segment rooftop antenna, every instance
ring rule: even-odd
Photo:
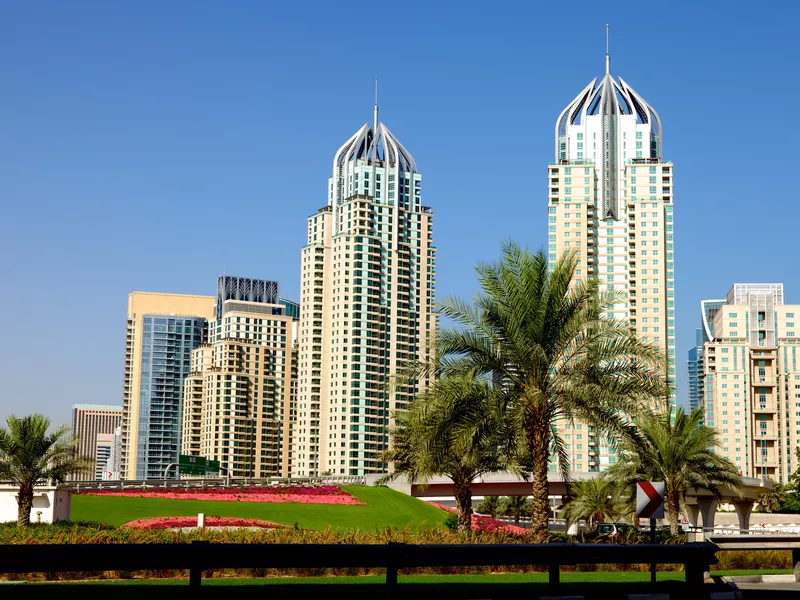
[[[610,64],[609,43],[609,29],[610,25],[606,23],[606,74],[610,74]]]
[[[377,136],[378,116],[378,79],[376,76],[375,81],[375,92],[374,111],[373,134]]]

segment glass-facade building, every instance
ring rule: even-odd
[[[721,307],[725,305],[726,300],[722,299],[701,300],[701,311],[702,319],[701,328],[696,330],[696,345],[689,350],[687,363],[688,379],[688,403],[690,411],[702,407],[708,413],[703,415],[707,425],[713,425],[713,405],[704,406],[704,390],[705,386],[704,367],[704,344],[714,340],[714,324],[716,316]]]
[[[206,341],[206,319],[194,316],[169,316],[158,314],[144,314],[143,327],[138,412],[137,456],[135,467],[136,479],[160,478],[164,476],[164,470],[172,463],[177,463],[181,439],[181,428],[183,381],[190,373],[192,351]]]
[[[701,407],[702,401],[703,371],[702,370],[703,342],[701,329],[696,329],[696,344],[688,353],[688,359],[687,363],[688,373],[688,402],[690,411]]]

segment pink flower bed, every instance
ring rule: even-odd
[[[279,503],[327,504],[346,505],[366,505],[347,492],[336,486],[273,486],[271,487],[222,488],[164,488],[93,490],[83,491],[79,494],[98,496],[137,497],[195,500]]]
[[[135,520],[120,526],[135,529],[161,529],[197,527],[197,517],[155,517]],[[215,517],[206,517],[205,522],[205,527],[254,527],[267,529],[282,528],[287,528],[288,526],[260,520],[239,518]]]
[[[471,528],[473,531],[486,532],[494,532],[500,530],[504,530],[519,535],[530,533],[527,529],[509,524],[487,516],[472,514]],[[452,513],[458,513],[455,508],[446,506],[435,502],[427,502],[431,505]]]

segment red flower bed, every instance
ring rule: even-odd
[[[121,526],[122,527],[137,529],[161,529],[197,527],[197,517],[154,517],[152,518],[145,518],[132,521]],[[267,529],[282,528],[287,528],[288,526],[260,520],[252,519],[236,518],[216,517],[205,517],[205,527],[254,527]]]
[[[78,492],[84,495],[130,497],[142,497],[193,500],[233,501],[280,503],[331,504],[346,505],[366,505],[347,492],[336,486],[272,486],[270,487],[221,488],[165,488],[90,490]]]
[[[471,528],[473,531],[488,532],[494,532],[500,530],[504,530],[515,534],[522,535],[530,532],[527,529],[509,524],[487,516],[472,514]],[[446,506],[435,502],[427,502],[431,505],[452,513],[458,513],[455,508]]]

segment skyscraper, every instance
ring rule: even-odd
[[[358,475],[386,470],[378,455],[388,446],[393,411],[405,409],[416,393],[428,385],[425,380],[391,388],[387,385],[389,378],[407,360],[426,360],[437,321],[432,312],[435,292],[435,248],[432,242],[432,211],[421,202],[421,178],[415,160],[379,118],[376,103],[372,126],[365,124],[335,152],[326,205],[308,218],[307,245],[302,249],[299,379],[296,425],[292,451],[293,475],[305,476],[323,473]]]
[[[704,344],[714,339],[714,321],[718,310],[727,302],[723,300],[701,300],[702,327],[696,330],[696,345],[689,350],[687,363],[688,371],[688,400],[690,411],[699,408],[703,408],[704,386]]]
[[[106,464],[96,464],[98,437],[107,434],[112,434],[119,425],[122,418],[122,407],[116,406],[84,404],[77,404],[72,406],[72,434],[76,445],[78,456],[90,464],[90,469],[84,473],[76,474],[70,478],[74,480],[88,480],[97,479],[98,468],[100,475]]]
[[[577,259],[576,281],[596,278],[602,291],[624,293],[607,313],[607,317],[627,321],[638,335],[663,349],[669,383],[674,387],[675,373],[673,198],[673,165],[662,158],[662,126],[657,112],[620,77],[617,82],[611,76],[610,57],[607,53],[604,78],[592,80],[559,115],[555,129],[555,161],[548,166],[549,190],[549,260],[552,268],[560,255],[572,251]],[[574,471],[598,471],[610,464],[613,452],[593,435],[588,442],[583,434],[592,434],[584,425],[576,424],[568,439]]]
[[[742,475],[750,477],[768,477],[786,484],[797,466],[795,449],[800,443],[800,371],[797,361],[797,339],[800,332],[800,305],[784,305],[783,284],[734,284],[724,301],[704,301],[702,315],[704,324],[703,369],[704,387],[700,402],[705,408],[706,425],[716,428],[721,443],[718,451],[736,465]]]
[[[694,410],[701,407],[703,392],[703,375],[702,371],[703,367],[703,344],[701,329],[696,329],[696,345],[689,350],[687,363],[688,379],[688,402],[689,410]]]
[[[192,374],[184,382],[182,452],[219,461],[224,473],[236,477],[288,477],[290,473],[290,432],[294,386],[297,321],[289,312],[296,312],[297,304],[279,298],[277,282],[225,276],[219,278],[215,317],[209,324],[209,344],[203,344],[192,352]]]
[[[206,341],[208,320],[214,316],[215,297],[211,296],[199,296],[134,292],[129,295],[123,399],[121,479],[161,478],[169,464],[177,463],[181,439],[181,422],[184,378],[190,373],[191,351]]]

